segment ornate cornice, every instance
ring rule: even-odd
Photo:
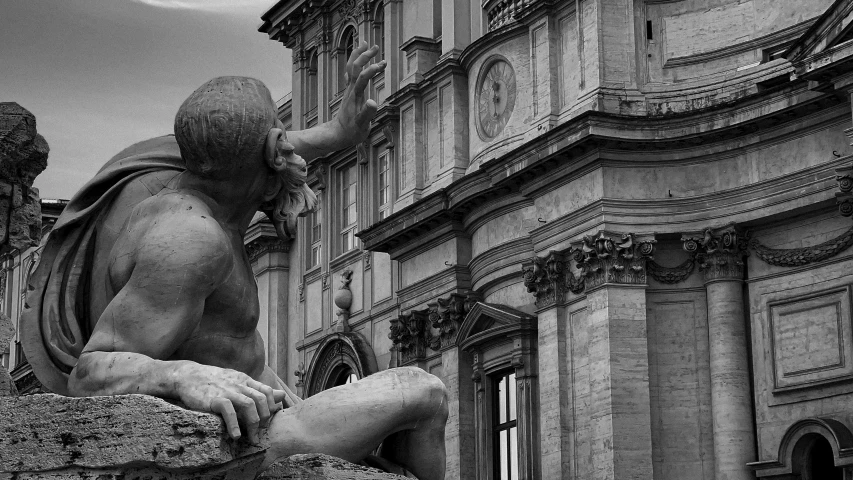
[[[400,353],[403,364],[424,359],[426,355],[426,351],[431,339],[431,332],[429,326],[429,315],[427,310],[414,310],[406,314],[401,315],[396,319],[391,319],[390,331],[388,337],[392,342],[396,351]]]
[[[584,279],[576,277],[567,267],[564,252],[551,251],[546,257],[535,257],[529,262],[522,265],[524,284],[528,292],[533,293],[536,298],[535,305],[541,308],[564,302],[566,293],[570,292],[578,294],[584,290],[585,284]]]
[[[436,351],[455,346],[459,328],[471,307],[476,301],[476,296],[473,294],[464,295],[456,293],[452,293],[446,298],[437,298],[435,302],[428,304],[429,310],[429,320],[432,327],[438,330],[437,334],[432,336],[430,340],[430,348]]]
[[[595,235],[585,236],[580,244],[580,248],[574,250],[573,257],[576,262],[587,289],[593,288],[606,283],[619,284],[630,284],[641,285],[646,283],[646,264],[648,260],[653,258],[655,240],[650,236],[640,236],[630,233],[619,235],[616,240],[608,233],[602,231]]]
[[[282,252],[286,253],[290,251],[291,240],[284,241],[276,237],[262,236],[253,240],[245,245],[245,249],[249,258],[250,262],[255,262],[264,254],[275,252]]]
[[[748,241],[733,224],[717,229],[707,228],[700,234],[685,234],[682,238],[688,253],[695,244],[696,257],[698,261],[706,283],[717,280],[743,280],[745,271],[745,265],[743,258],[748,255],[747,247]]]

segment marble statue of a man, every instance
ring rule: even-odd
[[[265,364],[264,346],[257,330],[259,303],[254,276],[243,246],[245,232],[257,210],[267,212],[281,237],[292,235],[297,215],[313,207],[316,198],[305,185],[305,161],[363,141],[378,106],[362,93],[371,78],[385,68],[385,62],[369,63],[378,49],[360,45],[347,63],[348,86],[338,115],[331,121],[308,130],[285,133],[268,90],[260,81],[239,77],[215,78],[198,89],[181,106],[175,120],[175,135],[152,139],[130,147],[113,159],[74,197],[56,225],[30,283],[31,292],[21,326],[25,352],[39,379],[53,392],[76,396],[140,393],[178,400],[190,408],[221,414],[231,436],[267,445],[265,464],[294,453],[325,453],[353,461],[361,460],[382,442],[382,457],[404,467],[423,480],[444,478],[444,428],[447,412],[443,382],[420,369],[394,368],[301,400]]]

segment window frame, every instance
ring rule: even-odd
[[[377,171],[376,178],[376,203],[377,221],[381,221],[388,217],[392,213],[393,195],[393,176],[391,151],[383,147],[378,147],[376,158]],[[382,201],[383,191],[386,195],[385,202]],[[383,160],[386,163],[383,170]],[[383,173],[384,175],[384,183],[383,180]]]
[[[337,220],[336,236],[337,254],[342,255],[359,248],[358,239],[354,234],[358,231],[359,219],[359,173],[358,164],[354,159],[346,162],[336,169],[336,191],[338,199],[336,203],[339,212]],[[347,249],[345,235],[351,239],[351,246]],[[349,208],[354,209],[352,219],[349,218]],[[351,195],[351,203],[347,203]],[[351,173],[353,178],[348,178]]]
[[[490,375],[492,401],[490,405],[492,421],[491,427],[492,441],[491,457],[493,464],[493,475],[496,480],[518,480],[520,474],[519,467],[518,411],[518,400],[516,392],[518,387],[515,370],[511,369],[501,371]],[[506,446],[507,452],[500,452],[503,448],[500,442],[500,437],[505,432],[509,432],[507,436],[509,440]],[[506,421],[502,422],[500,416],[501,396],[505,396],[504,400]],[[505,453],[508,461],[507,468],[507,476],[503,478],[503,467],[501,461]],[[508,381],[504,392],[501,391],[500,383],[504,380]],[[513,456],[512,440],[515,436],[515,451]],[[512,477],[513,468],[515,473]]]
[[[337,58],[337,66],[338,70],[337,74],[337,94],[340,95],[346,88],[345,68],[349,57],[357,46],[358,38],[358,29],[352,24],[348,24],[343,27],[336,52]]]

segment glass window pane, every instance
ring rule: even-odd
[[[511,373],[508,378],[508,386],[509,400],[508,404],[509,410],[509,416],[508,421],[516,420],[516,397],[517,387],[516,382],[515,373]]]
[[[509,465],[510,469],[509,472],[510,480],[518,480],[518,471],[519,461],[517,439],[517,428],[513,427],[506,432],[509,436]]]
[[[506,377],[502,377],[498,383],[497,395],[498,403],[497,407],[498,409],[498,423],[501,424],[507,422],[506,415]]]
[[[499,434],[499,439],[500,439],[498,452],[497,453],[500,458],[500,480],[510,480],[508,473],[509,473],[509,468],[507,454],[507,443],[509,431],[501,431]]]
[[[348,225],[356,223],[357,214],[356,205],[352,204],[348,207],[348,211],[347,215],[348,221],[347,225]]]

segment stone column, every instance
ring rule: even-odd
[[[470,308],[466,296],[452,292],[447,298],[439,298],[433,303],[429,303],[429,323],[439,332],[431,338],[430,349],[441,352],[442,360],[442,377],[448,392],[447,396],[449,413],[445,431],[445,445],[448,461],[445,476],[446,480],[473,480],[476,475],[476,465],[471,461],[476,455],[474,438],[468,433],[474,431],[475,385],[471,380],[473,371],[471,354],[460,349],[457,345],[458,330]]]
[[[580,267],[587,295],[589,335],[590,413],[592,455],[591,462],[594,479],[653,479],[649,376],[646,311],[646,261],[653,252],[655,240],[630,234],[620,235],[601,232],[597,235],[585,237],[573,254]]]
[[[246,248],[254,273],[258,287],[260,314],[258,329],[266,342],[267,356],[267,363],[281,379],[286,379],[288,375],[287,313],[288,309],[289,257],[290,242],[285,242],[277,238],[274,232],[269,232],[270,227],[264,233],[246,243]]]
[[[700,235],[684,235],[685,250],[692,252],[699,251],[697,258],[704,277],[707,294],[713,429],[716,480],[750,480],[755,477],[746,464],[755,460],[755,421],[752,415],[750,382],[749,378],[746,322],[743,294],[743,281],[745,270],[743,258],[746,254],[746,244],[732,225],[715,230],[707,229]]]
[[[568,292],[578,293],[583,287],[583,283],[578,281],[570,271],[565,257],[561,253],[552,251],[546,257],[535,257],[523,266],[524,284],[536,298],[538,329],[538,370],[539,374],[540,436],[539,449],[541,478],[572,478],[571,461],[572,436],[574,431],[572,405],[570,369],[573,361],[567,348],[566,315],[564,304]]]

